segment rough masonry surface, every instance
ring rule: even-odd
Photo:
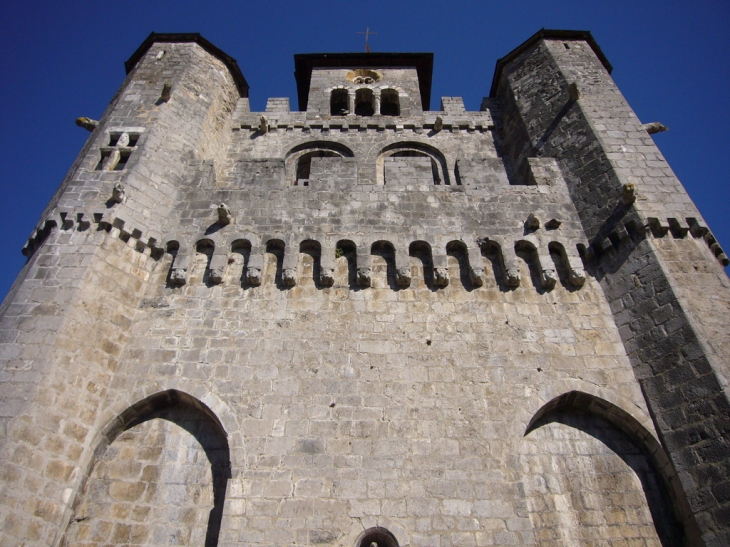
[[[730,544],[730,327],[730,284],[722,267],[730,262],[653,141],[656,124],[642,124],[611,80],[611,67],[589,32],[543,30],[498,61],[491,92],[477,112],[466,111],[460,97],[443,97],[438,111],[429,109],[433,55],[414,53],[305,54],[295,56],[299,111],[285,98],[270,98],[264,112],[250,112],[247,83],[234,60],[198,34],[151,34],[125,65],[129,74],[101,120],[79,123],[92,134],[22,250],[29,259],[0,310],[0,478],[0,546],[206,545],[237,546],[439,547],[504,545],[719,546]]]

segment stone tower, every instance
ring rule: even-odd
[[[93,132],[24,248],[28,261],[0,310],[2,340],[0,546],[155,545],[421,547],[508,545],[726,545],[730,543],[730,369],[730,286],[723,267],[729,261],[655,144],[612,81],[610,65],[589,32],[542,30],[497,63],[492,90],[478,112],[467,112],[460,97],[442,97],[440,111],[430,111],[431,53],[296,54],[299,111],[292,111],[288,99],[269,99],[265,112],[250,112],[247,83],[234,60],[197,34],[151,34],[126,64],[128,76]]]

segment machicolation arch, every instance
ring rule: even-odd
[[[312,236],[299,241],[290,235],[266,236],[262,240],[254,234],[229,236],[224,242],[214,235],[198,237],[191,249],[178,234],[164,239],[164,244],[171,259],[166,279],[168,287],[180,287],[191,281],[211,286],[220,283],[235,271],[240,273],[242,288],[250,288],[260,285],[264,276],[274,275],[276,285],[284,288],[296,286],[301,253],[310,254],[315,261],[315,281],[320,289],[333,285],[334,259],[347,256],[349,272],[357,271],[357,283],[351,287],[370,287],[373,256],[380,256],[388,263],[387,274],[391,288],[401,289],[411,285],[411,265],[408,257],[418,258],[421,262],[425,285],[432,289],[448,287],[450,276],[458,275],[463,289],[470,291],[483,286],[486,260],[501,290],[513,290],[521,284],[523,269],[540,293],[552,291],[558,280],[566,290],[579,290],[585,283],[584,263],[576,251],[570,252],[561,240],[541,241],[534,238],[521,238],[513,242],[502,236],[491,238],[475,238],[471,244],[467,239],[444,238],[436,246],[432,241],[416,240],[408,242],[399,237],[371,240],[324,240],[326,244]],[[276,273],[265,271],[267,253],[276,256]],[[449,266],[448,257],[453,257],[457,261]]]

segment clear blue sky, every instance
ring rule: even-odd
[[[431,109],[438,109],[440,96],[463,96],[467,109],[478,110],[482,97],[489,93],[495,62],[541,28],[590,30],[614,67],[613,77],[642,121],[661,121],[671,130],[653,137],[689,192],[721,244],[730,252],[730,221],[726,212],[730,194],[730,3],[725,0],[688,2],[664,1],[442,1],[259,1],[175,0],[75,1],[0,0],[0,226],[5,254],[0,267],[0,295],[4,296],[26,259],[19,253],[45,206],[90,134],[73,123],[78,115],[99,119],[125,75],[123,64],[150,32],[198,32],[237,60],[250,85],[252,109],[263,110],[268,97],[288,96],[296,106],[292,56],[296,53],[361,51],[366,26],[379,33],[371,38],[372,51],[434,52],[435,58]]]

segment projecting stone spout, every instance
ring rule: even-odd
[[[223,226],[229,225],[233,222],[233,218],[229,207],[225,203],[221,203],[217,208],[218,219],[218,223]]]
[[[365,288],[370,286],[371,282],[371,276],[372,272],[370,267],[366,268],[357,268],[357,281],[359,286]]]
[[[434,267],[434,284],[438,287],[445,287],[449,285],[449,275],[448,268],[442,267]]]
[[[663,124],[659,122],[652,122],[641,125],[645,129],[648,134],[655,134],[661,132],[668,131],[668,127]]]
[[[398,287],[404,288],[409,286],[411,282],[411,276],[410,267],[404,267],[396,269],[396,283]]]
[[[296,270],[292,268],[282,269],[282,284],[286,287],[292,287],[296,285]]]
[[[89,131],[93,131],[97,127],[99,122],[96,120],[91,119],[87,117],[80,117],[76,119],[76,125],[85,129]]]

